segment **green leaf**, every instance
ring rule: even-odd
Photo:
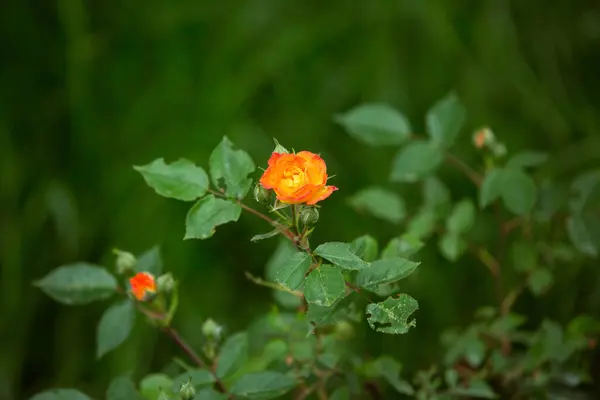
[[[331,400],[350,400],[350,393],[349,388],[345,386],[335,389],[329,398]]]
[[[45,293],[56,301],[66,305],[81,305],[108,298],[116,293],[118,284],[115,278],[105,268],[82,262],[80,262],[59,267],[51,271],[44,277],[33,284],[38,287]]]
[[[211,388],[206,388],[197,392],[193,400],[226,400],[230,397],[226,394],[218,392]]]
[[[483,209],[492,203],[498,198],[499,198],[502,192],[504,183],[504,175],[502,169],[493,169],[486,174],[479,190],[479,207]]]
[[[547,269],[543,268],[539,268],[534,270],[529,276],[527,282],[528,286],[532,293],[538,296],[544,293],[552,284],[553,280],[553,276],[551,272]]]
[[[214,375],[209,371],[205,369],[195,369],[184,372],[173,379],[172,392],[178,392],[183,384],[188,382],[190,379],[193,386],[197,388],[204,385],[212,384],[215,380]]]
[[[567,231],[572,244],[582,253],[592,257],[597,257],[599,253],[599,246],[595,243],[600,243],[597,239],[600,239],[600,224],[592,218],[587,220],[579,215],[573,215],[568,218],[566,223],[567,227]]]
[[[436,214],[432,211],[428,209],[422,209],[409,221],[407,229],[409,234],[413,237],[420,240],[430,235],[434,231],[436,226],[437,218]]]
[[[308,253],[297,251],[290,256],[287,261],[280,265],[276,273],[276,281],[285,287],[291,290],[297,290],[302,284],[304,282],[305,276],[311,264],[312,258]]]
[[[466,198],[455,204],[451,214],[446,221],[446,228],[448,232],[456,234],[463,234],[469,231],[472,227],[475,221],[475,207],[472,201]]]
[[[75,389],[51,389],[35,395],[28,400],[91,400],[91,398],[79,391]]]
[[[538,254],[536,248],[532,243],[522,240],[513,243],[511,247],[511,252],[513,265],[515,270],[519,272],[527,272],[532,270],[536,268],[537,264]]]
[[[379,285],[395,282],[405,278],[412,274],[420,264],[419,262],[415,262],[402,258],[391,258],[387,259],[384,259],[373,262],[370,267],[359,271],[356,278],[358,285],[368,290],[372,291],[378,288]]]
[[[436,213],[439,217],[446,215],[450,208],[450,203],[451,199],[450,192],[446,185],[438,178],[434,176],[429,176],[423,180],[422,193],[425,208],[430,209]]]
[[[526,215],[532,210],[537,198],[537,189],[535,183],[531,177],[522,171],[517,169],[507,169],[503,171],[502,186],[502,198],[507,209],[513,213],[519,215]]]
[[[343,114],[335,116],[333,120],[345,128],[348,134],[360,142],[370,146],[395,146],[403,143],[411,136],[411,128],[409,122],[406,117],[387,104],[375,103],[367,103],[354,108]]]
[[[352,293],[334,302],[334,304],[330,306],[322,306],[312,303],[308,303],[307,320],[313,322],[318,326],[325,325],[332,325],[347,320],[349,310],[351,310],[357,295]]]
[[[370,262],[377,258],[378,252],[378,244],[375,238],[369,235],[362,235],[354,240],[350,243],[350,247],[351,251],[366,262]]]
[[[219,378],[224,378],[236,372],[248,359],[248,335],[244,332],[240,332],[229,337],[222,346],[219,356],[216,369],[216,373]]]
[[[331,306],[335,301],[343,296],[345,292],[345,285],[343,276],[339,270],[331,266],[326,265],[322,265],[312,271],[305,280],[304,295],[307,302],[322,306]]]
[[[448,336],[443,340],[448,348],[444,357],[444,361],[446,365],[452,365],[464,358],[471,367],[478,368],[483,362],[485,358],[486,346],[484,342],[479,338],[479,334],[475,326],[474,326],[459,335]]]
[[[313,253],[327,260],[341,268],[349,270],[358,270],[369,267],[369,264],[353,253],[350,247],[347,243],[337,242],[329,242],[319,245]]]
[[[234,150],[232,142],[225,136],[216,148],[212,152],[209,159],[210,175],[215,186],[220,187],[226,186],[226,194],[230,197],[241,199],[247,194],[252,184],[252,180],[248,178],[249,174],[253,173],[256,167],[252,159],[248,153],[242,150]]]
[[[161,373],[154,373],[146,376],[140,381],[139,385],[140,391],[143,397],[147,400],[156,400],[159,396],[162,391],[169,392],[172,386],[172,379],[168,375]]]
[[[388,243],[382,252],[382,259],[396,258],[397,257],[403,258],[407,258],[417,253],[425,244],[415,236],[409,233],[405,233],[399,237],[392,238]]]
[[[211,237],[215,232],[215,227],[227,223],[237,221],[241,214],[241,207],[230,201],[216,198],[212,195],[208,195],[196,203],[189,211],[186,218],[186,233],[184,239],[195,239],[193,238],[205,239]]]
[[[508,168],[517,168],[535,167],[540,165],[544,163],[548,160],[548,154],[544,152],[538,151],[523,151],[514,155],[507,161],[506,166]]]
[[[463,396],[473,398],[493,399],[497,397],[497,396],[492,389],[486,382],[478,380],[479,381],[471,381],[468,387],[465,388],[457,387],[451,390],[450,389],[450,394],[457,396]]]
[[[406,217],[406,207],[402,198],[397,194],[389,190],[384,189],[380,187],[373,186],[362,190],[350,197],[348,201],[351,206],[358,211],[363,211],[383,220],[396,224],[401,222]]]
[[[103,314],[98,325],[97,332],[97,340],[96,357],[100,358],[110,351],[116,348],[126,340],[132,330],[135,317],[135,312],[133,304],[130,300],[125,300],[109,307]]]
[[[374,377],[382,377],[398,392],[405,395],[410,396],[414,395],[414,390],[410,384],[404,380],[400,378],[400,374],[402,367],[400,363],[390,356],[385,355],[378,358],[372,362],[372,365],[368,366],[370,373]]]
[[[392,162],[392,169],[390,177],[391,181],[396,182],[415,182],[429,175],[437,169],[444,159],[444,154],[439,148],[435,147],[432,143],[424,141],[416,141],[408,144],[399,151]]]
[[[438,245],[440,251],[445,258],[450,261],[453,262],[457,261],[466,251],[468,246],[466,241],[460,236],[456,234],[452,233],[444,233],[440,238]]]
[[[297,381],[293,378],[280,372],[271,371],[257,372],[244,375],[234,383],[229,392],[235,396],[239,396],[243,398],[257,400],[265,400],[277,398],[287,393],[297,385]]]
[[[203,168],[197,166],[192,162],[186,159],[182,158],[170,164],[165,164],[164,158],[158,158],[150,163],[142,166],[134,166],[135,170],[141,173],[147,185],[154,189],[156,193],[162,196],[183,201],[192,201],[204,195],[208,189],[209,183],[208,177]]]
[[[277,236],[280,232],[280,230],[276,229],[275,230],[262,234],[258,234],[253,236],[250,240],[252,242],[258,242],[258,241],[270,238]]]
[[[138,392],[134,384],[130,378],[126,377],[117,377],[111,381],[106,393],[106,400],[137,400],[141,398],[141,396]]]
[[[444,374],[445,380],[447,384],[450,388],[452,388],[456,387],[460,377],[458,372],[454,369],[447,369]]]
[[[394,334],[402,334],[407,333],[410,328],[416,326],[416,320],[407,321],[408,319],[418,308],[418,302],[413,298],[406,294],[402,294],[397,298],[389,298],[382,302],[378,303],[372,303],[367,305],[366,310],[369,326],[378,332]]]
[[[137,262],[135,266],[135,271],[140,272],[144,271],[152,274],[155,276],[159,276],[162,272],[163,264],[159,246],[153,246],[152,248],[146,251],[137,257]]]
[[[427,132],[435,144],[444,147],[448,147],[453,144],[465,121],[466,117],[466,110],[455,93],[451,92],[435,104],[428,112],[426,116],[426,120]]]

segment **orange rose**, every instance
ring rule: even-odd
[[[302,151],[296,154],[286,153],[272,153],[271,157],[268,162],[268,167],[260,179],[260,184],[266,189],[273,189],[275,192],[279,201],[289,204],[298,204],[305,203],[309,205],[313,205],[329,196],[334,191],[338,189],[334,186],[326,186],[327,178],[326,165],[321,157],[313,153],[306,151]]]
[[[156,293],[156,284],[154,276],[152,274],[145,272],[139,272],[129,280],[131,287],[131,291],[136,298],[140,301],[144,301],[147,294],[152,294]]]

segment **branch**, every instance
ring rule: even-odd
[[[483,180],[483,178],[479,174],[460,159],[453,155],[447,152],[445,161],[456,169],[460,171],[466,175],[476,186],[480,186]]]

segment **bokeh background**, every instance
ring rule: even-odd
[[[1,5],[0,134],[0,399],[24,399],[43,388],[75,386],[101,399],[109,378],[131,370],[136,377],[162,367],[177,349],[139,321],[134,334],[123,347],[99,361],[94,361],[94,328],[106,304],[70,308],[57,305],[30,284],[56,266],[81,259],[112,266],[111,248],[115,246],[139,253],[159,243],[167,268],[182,280],[183,295],[176,323],[193,344],[199,343],[198,330],[203,320],[212,316],[233,333],[270,308],[271,292],[246,282],[244,270],[260,275],[277,242],[250,243],[248,238],[269,228],[253,216],[244,214],[238,224],[221,227],[210,241],[183,241],[183,224],[188,205],[156,196],[131,167],[162,156],[170,161],[183,156],[206,166],[209,153],[225,134],[252,155],[258,165],[265,165],[275,136],[284,146],[321,152],[339,189],[323,206],[320,225],[312,241],[349,240],[367,231],[384,243],[403,229],[356,214],[347,205],[345,198],[368,184],[387,185],[390,162],[396,149],[368,149],[349,138],[332,120],[333,115],[366,101],[387,101],[408,115],[416,131],[422,131],[425,110],[450,90],[456,90],[468,109],[469,122],[453,152],[475,165],[481,161],[471,146],[469,130],[487,123],[511,151],[533,147],[549,151],[553,159],[538,174],[565,180],[600,162],[600,3],[581,0],[558,1],[448,0],[295,1],[259,0],[109,2],[73,0],[29,1],[10,0]],[[365,324],[359,327],[366,351],[376,354],[384,349],[395,353],[409,373],[440,358],[439,335],[446,327],[467,324],[476,306],[494,302],[487,271],[468,257],[453,265],[438,254],[434,240],[424,251],[422,269],[406,290],[420,301],[417,329],[400,338],[371,334]],[[564,276],[552,293],[541,300],[523,299],[516,307],[535,323],[546,317],[565,321],[581,311],[596,313],[600,305],[596,291],[598,276],[591,261]],[[440,176],[451,186],[453,199],[474,195],[475,188],[460,174],[444,169]],[[420,194],[416,185],[394,185],[410,205],[418,203]]]

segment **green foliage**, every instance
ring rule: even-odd
[[[142,166],[134,166],[135,170],[141,173],[148,186],[154,189],[159,195],[183,201],[192,201],[203,196],[207,191],[209,183],[208,176],[204,170],[188,160],[182,158],[170,164],[165,164],[164,158],[158,158],[150,163]]]
[[[277,270],[276,275],[276,281],[285,287],[291,290],[295,290],[299,288],[304,281],[306,275],[311,264],[311,255],[296,250]]]
[[[351,251],[366,262],[370,262],[376,259],[378,254],[379,245],[375,238],[369,235],[363,235],[355,239],[354,239],[350,245]]]
[[[402,334],[407,333],[410,328],[416,325],[415,319],[409,321],[410,316],[418,309],[418,304],[416,300],[408,295],[403,294],[396,298],[389,298],[383,302],[369,304],[366,309],[369,325],[378,332],[398,334]]]
[[[117,377],[111,381],[106,393],[106,400],[142,400],[141,396],[138,392],[134,383],[132,380],[126,377]]]
[[[228,197],[243,198],[251,188],[252,180],[247,176],[255,171],[255,165],[249,154],[242,150],[233,148],[233,144],[227,137],[223,137],[222,142],[212,151],[209,161],[210,171],[210,175],[214,185],[220,188],[225,188],[225,192]]]
[[[219,378],[223,378],[229,376],[237,371],[246,361],[248,357],[248,338],[247,333],[241,332],[229,337],[225,342],[222,347],[216,369],[216,374]]]
[[[132,330],[135,317],[135,311],[132,301],[126,300],[109,307],[103,314],[98,325],[97,332],[97,345],[96,354],[99,359],[108,352],[116,348],[126,340]]]
[[[460,101],[456,93],[451,92],[433,106],[427,113],[426,118],[427,132],[431,138],[432,142],[441,147],[448,147],[452,145],[456,139],[466,119],[466,110],[464,106]]]
[[[388,146],[399,145],[408,140],[411,134],[411,128],[408,120],[404,116],[394,109],[386,104],[374,103],[361,105],[335,117],[335,121],[344,127],[349,134],[359,141],[370,146]]]
[[[405,146],[398,152],[393,161],[390,177],[391,181],[396,182],[415,182],[431,174],[440,166],[444,159],[443,154],[434,142],[424,141],[414,141]]]
[[[222,225],[231,222],[237,221],[241,214],[241,207],[233,202],[226,200],[217,198],[212,195],[208,195],[196,203],[189,211],[186,218],[186,231],[184,239],[206,239],[211,237],[215,232],[216,226]]]
[[[320,256],[343,269],[350,270],[360,270],[368,267],[369,264],[353,253],[350,247],[347,243],[337,242],[328,242],[320,245],[314,250],[314,254]]]
[[[344,278],[339,270],[331,266],[326,265],[322,265],[313,270],[308,276],[305,281],[304,294],[307,302],[322,306],[330,307],[338,299],[343,296],[345,289]]]
[[[172,387],[173,383],[172,379],[168,375],[161,373],[155,373],[146,376],[140,381],[139,385],[139,389],[142,396],[147,400],[153,400],[158,398],[162,391],[166,392]]]
[[[359,211],[364,211],[383,220],[396,224],[401,222],[406,216],[405,206],[404,202],[400,196],[393,192],[379,187],[370,187],[360,191],[349,199],[349,204],[355,209]]]
[[[162,259],[159,246],[154,246],[141,254],[137,257],[137,261],[134,268],[136,272],[140,272],[145,271],[157,276],[161,274],[163,268]]]
[[[501,197],[507,209],[517,215],[524,215],[530,213],[534,206],[537,198],[537,189],[535,183],[532,178],[520,169],[510,168],[502,169],[498,168],[489,172],[486,176],[481,187],[479,202],[481,208],[486,207],[499,197]]]
[[[406,278],[414,272],[420,263],[401,258],[388,258],[386,259],[374,261],[369,268],[360,270],[357,275],[356,280],[359,286],[371,291],[375,291],[379,286],[379,285],[393,283],[399,280]]]
[[[295,379],[282,373],[271,371],[259,372],[251,373],[245,375],[235,382],[231,389],[231,393],[235,396],[242,398],[260,400],[265,400],[277,398],[290,391],[297,383]]]

